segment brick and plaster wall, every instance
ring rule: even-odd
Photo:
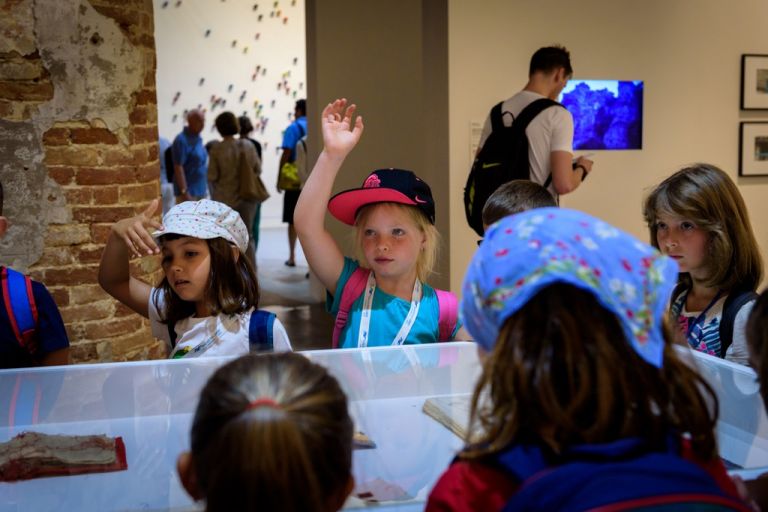
[[[147,321],[110,298],[97,284],[98,264],[111,223],[144,209],[150,200],[159,196],[159,172],[152,0],[1,0],[0,5],[0,127],[0,175],[5,191],[4,215],[10,219],[10,229],[0,244],[0,263],[25,271],[48,287],[60,309],[70,338],[72,362],[118,361],[161,357],[160,344],[152,338]],[[159,276],[159,258],[133,260],[131,274],[153,284]]]

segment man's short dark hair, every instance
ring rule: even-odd
[[[528,180],[512,180],[499,187],[488,199],[482,211],[482,218],[483,224],[490,225],[509,215],[536,208],[557,206],[555,199],[543,186]]]
[[[252,132],[254,128],[250,119],[248,116],[243,115],[238,118],[240,129],[240,135],[245,136],[251,132]]]
[[[240,128],[237,118],[232,112],[227,111],[218,115],[215,120],[215,125],[221,136],[233,136],[239,134]]]
[[[306,99],[301,99],[297,100],[295,105],[295,109],[301,111],[301,113],[305,116],[307,112],[306,107]]]
[[[567,49],[562,46],[552,46],[541,48],[534,53],[531,59],[529,70],[529,77],[537,72],[550,73],[559,68],[564,68],[567,76],[571,76],[573,72],[570,60],[570,55]]]

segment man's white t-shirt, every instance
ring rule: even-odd
[[[178,357],[187,350],[183,357],[216,356],[237,356],[249,353],[249,331],[251,312],[233,315],[222,314],[209,317],[189,317],[177,322],[174,327],[177,336],[176,345],[172,348],[167,324],[162,323],[154,299],[156,293],[159,307],[164,309],[164,298],[159,289],[153,287],[148,305],[149,317],[153,336],[166,342],[170,357]],[[276,318],[273,325],[273,347],[275,352],[293,351],[288,336],[282,323]]]
[[[574,128],[573,119],[570,113],[565,108],[554,106],[544,110],[530,122],[526,130],[526,134],[529,141],[529,161],[531,169],[531,181],[543,185],[551,174],[550,153],[554,151],[562,151],[573,153],[572,149]],[[521,113],[524,108],[537,99],[546,98],[543,95],[529,91],[521,91],[503,102],[502,107],[503,119],[505,126],[510,126],[515,118]],[[481,148],[491,132],[491,123],[489,115],[485,121],[479,144]],[[548,190],[555,198],[559,197],[551,183]]]

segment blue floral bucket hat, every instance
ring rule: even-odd
[[[554,283],[567,283],[592,293],[604,307],[617,316],[632,346],[643,359],[658,368],[662,365],[664,341],[662,323],[678,274],[678,267],[675,261],[659,253],[655,248],[612,226],[583,212],[557,208],[539,208],[504,218],[489,229],[471,262],[464,280],[461,308],[462,321],[477,343],[488,351],[493,350],[501,325],[542,289]]]

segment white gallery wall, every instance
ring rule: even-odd
[[[275,187],[283,130],[291,123],[296,99],[306,98],[306,49],[304,0],[154,0],[154,16],[157,59],[157,90],[159,135],[171,141],[184,127],[184,109],[201,108],[206,110],[206,126],[202,134],[204,142],[220,139],[214,127],[215,116],[227,110],[237,115],[248,115],[256,128],[251,136],[262,143],[263,151],[263,179],[272,195],[262,207],[262,227],[279,225],[282,213],[282,195],[276,194]]]
[[[647,0],[640,2],[625,0],[584,0],[577,2],[562,0],[487,0],[481,3],[449,0],[450,214],[451,289],[459,292],[464,272],[476,246],[476,235],[465,225],[462,194],[470,163],[471,122],[482,122],[492,105],[518,91],[525,85],[530,57],[537,48],[556,43],[569,47],[576,78],[638,80],[645,81],[643,149],[638,151],[597,151],[594,156],[595,166],[588,180],[573,194],[562,197],[561,206],[588,211],[646,240],[648,236],[641,215],[641,201],[649,189],[683,165],[698,161],[710,162],[726,170],[736,181],[747,205],[763,255],[768,257],[768,178],[738,178],[739,121],[768,120],[768,112],[746,112],[739,109],[741,53],[768,54],[765,24],[768,19],[768,3],[764,0]]]

